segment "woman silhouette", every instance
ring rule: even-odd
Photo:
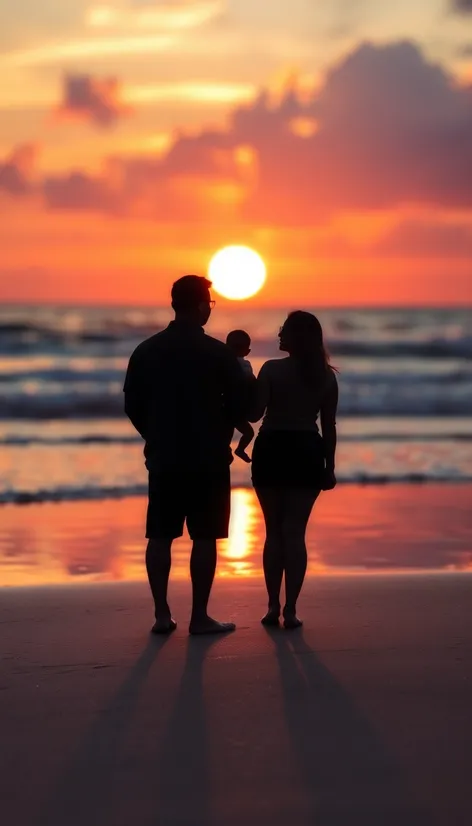
[[[284,575],[286,600],[283,615],[285,628],[292,629],[303,625],[296,612],[296,606],[306,573],[307,555],[305,540],[306,527],[314,504],[321,491],[335,488],[336,415],[338,399],[338,384],[325,349],[321,324],[313,314],[297,310],[289,315],[279,333],[280,349],[288,353],[288,357],[269,361],[264,364],[257,379],[257,401],[253,421],[264,417],[253,451],[252,466],[252,479],[264,516],[266,531],[263,559],[265,579],[268,595],[268,611],[261,621],[266,625],[278,625],[280,614],[280,590]],[[320,416],[322,437],[316,422]]]

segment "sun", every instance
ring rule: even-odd
[[[216,292],[226,298],[234,300],[244,300],[258,293],[266,281],[266,266],[260,255],[249,247],[233,245],[220,249],[211,259],[208,270],[208,275]]]

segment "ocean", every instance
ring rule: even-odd
[[[33,307],[16,306],[0,308],[0,374],[1,392],[0,421],[0,504],[105,499],[144,494],[147,488],[140,440],[123,414],[122,385],[129,355],[139,342],[165,326],[170,317],[168,309],[120,307],[115,308]],[[466,482],[472,480],[472,309],[358,310],[331,309],[318,312],[334,365],[338,368],[340,389],[338,475],[339,483],[378,484],[420,482]],[[234,327],[247,329],[253,340],[251,359],[256,373],[265,359],[277,357],[277,331],[285,316],[281,309],[254,310],[245,305],[225,306],[215,310],[207,332],[222,339]],[[237,459],[233,465],[233,486],[243,488],[250,486],[249,468]]]

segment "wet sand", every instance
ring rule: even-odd
[[[308,531],[309,571],[315,574],[392,570],[466,570],[472,568],[472,484],[428,484],[375,486],[341,485],[332,493],[323,494],[317,503]],[[0,507],[0,585],[32,585],[69,582],[114,581],[144,579],[144,530],[145,498]],[[264,534],[261,514],[254,492],[249,489],[240,488],[233,491],[231,534],[228,542],[220,543],[218,577],[245,579],[261,573],[261,556]],[[188,576],[189,540],[183,537],[173,548],[173,577],[185,580]]]
[[[302,632],[267,632],[258,622],[265,598],[260,578],[218,580],[212,606],[218,617],[236,620],[239,631],[227,638],[189,639],[186,632],[189,603],[189,585],[181,580],[172,584],[172,606],[181,625],[169,640],[150,639],[151,605],[144,583],[126,583],[11,589],[0,591],[0,619],[2,638],[0,796],[3,822],[23,826],[243,826],[452,826],[472,823],[470,780],[472,765],[472,625],[470,621],[472,578],[467,574],[310,577],[300,607],[306,623]]]

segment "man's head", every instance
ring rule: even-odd
[[[211,282],[204,277],[191,274],[184,276],[176,281],[173,286],[171,292],[172,306],[177,318],[184,318],[198,324],[203,327],[207,322],[210,316],[214,303],[211,299],[210,290]]]

